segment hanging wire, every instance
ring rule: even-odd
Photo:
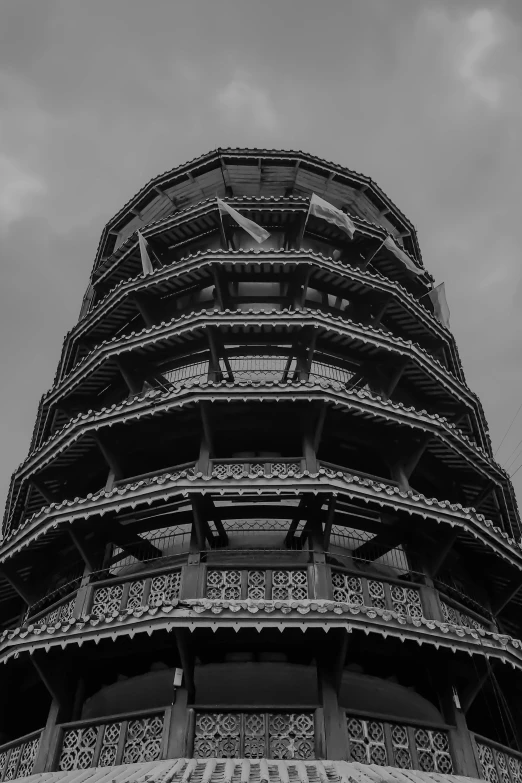
[[[494,454],[494,456],[496,456],[506,438],[510,431],[519,413],[522,408],[522,403],[521,403],[510,423],[507,430],[502,439]]]
[[[518,472],[522,467],[522,462],[512,474],[510,474],[510,478],[512,479]]]
[[[521,453],[522,437],[512,450],[510,454],[505,461],[505,469],[508,469],[508,463],[513,464]]]
[[[509,742],[513,737],[518,749],[519,745],[517,735],[516,725],[511,712],[510,708],[500,687],[494,672],[492,671],[488,660],[488,668],[490,668],[490,677],[492,682],[493,690],[496,700],[506,739]],[[506,717],[511,734],[508,734],[504,720],[504,716]]]

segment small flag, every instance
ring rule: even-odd
[[[447,328],[450,329],[450,312],[445,293],[445,284],[442,283],[435,287],[427,294],[433,305],[435,317]]]
[[[330,223],[336,226],[347,233],[350,239],[352,239],[357,227],[346,214],[325,200],[321,198],[313,192],[310,201],[309,213]]]
[[[231,216],[236,223],[259,243],[262,243],[267,240],[270,235],[270,233],[253,221],[248,219],[217,197],[217,203],[221,214],[225,213]]]
[[[144,275],[148,274],[152,274],[154,270],[150,257],[149,252],[149,245],[147,241],[143,236],[139,230],[137,231],[138,236],[141,259],[143,272]]]
[[[397,259],[401,261],[406,267],[410,271],[417,275],[424,274],[424,270],[417,267],[411,257],[403,250],[398,246],[392,238],[388,236],[384,241],[383,245],[389,249]]]

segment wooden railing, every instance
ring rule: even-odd
[[[453,774],[454,764],[451,752],[449,733],[451,727],[444,725],[436,726],[432,724],[420,725],[418,721],[414,723],[394,721],[379,716],[369,717],[346,711],[345,718],[348,737],[350,759],[359,763],[398,767],[404,769],[417,769],[429,772]]]
[[[306,568],[242,569],[222,568],[208,568],[206,574],[206,597],[211,599],[234,600],[246,599],[257,600],[304,600],[309,598],[308,574]]]
[[[316,726],[317,720],[316,707],[304,708],[300,706],[262,710],[243,708],[224,710],[217,708],[197,708],[193,715],[193,758],[241,758],[296,759],[303,760],[317,758],[316,746],[318,733]]]
[[[137,609],[142,606],[159,606],[175,599],[179,598],[181,586],[181,569],[179,566],[166,572],[150,575],[145,574],[140,577],[129,577],[118,580],[105,580],[92,584],[82,613],[103,617],[114,612],[118,613]]]
[[[123,716],[113,716],[64,724],[56,728],[60,733],[54,767],[59,770],[66,771],[133,763],[154,761],[166,757],[166,742],[165,729],[168,723],[165,719],[166,711],[157,709]]]
[[[520,783],[522,780],[522,753],[513,750],[507,747],[481,736],[477,734],[472,734],[477,753],[479,764],[479,768],[482,778],[492,783]]]
[[[387,609],[396,613],[400,616],[417,619],[425,616],[419,587],[408,583],[402,585],[397,581],[384,581],[371,576],[359,575],[353,572],[332,569],[331,580],[334,600],[338,602],[347,603],[354,606],[366,606],[381,609]]]
[[[38,752],[42,731],[41,729],[18,739],[0,746],[0,781],[5,781],[12,780],[16,778],[28,776],[32,773]]]

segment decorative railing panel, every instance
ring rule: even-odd
[[[313,712],[280,712],[274,713],[252,712],[198,712],[195,719],[194,758],[235,758],[310,759],[315,758],[315,724]]]
[[[522,755],[516,753],[505,748],[484,742],[476,736],[476,744],[482,775],[483,778],[491,783],[522,783]]]
[[[124,611],[133,611],[143,605],[159,606],[179,598],[181,586],[181,571],[177,570],[166,574],[119,583],[102,585],[93,589],[92,601],[89,613],[99,617],[115,614]]]
[[[241,461],[231,460],[212,460],[212,475],[217,478],[241,478],[247,476],[252,476],[267,477],[271,476],[290,477],[295,476],[302,471],[302,462],[301,458],[289,459],[274,458],[274,462],[267,459],[257,459],[253,458]]]
[[[442,598],[440,601],[442,614],[445,621],[451,625],[460,626],[481,630],[488,631],[487,626],[445,602]]]
[[[0,749],[0,781],[7,781],[22,777],[28,776],[32,773],[39,747],[41,736],[41,730],[36,734],[25,738],[21,741],[4,750]]]
[[[64,729],[57,769],[65,771],[111,766],[115,764],[121,764],[154,761],[162,757],[162,743],[164,724],[164,713],[132,718],[120,721],[111,721],[95,725],[73,726]]]
[[[206,597],[211,599],[234,600],[248,599],[255,600],[303,600],[308,598],[308,580],[307,571],[303,569],[252,570],[228,569],[208,569],[206,580]]]
[[[418,769],[428,772],[453,773],[453,764],[450,751],[448,733],[443,730],[420,727],[362,718],[346,714],[346,723],[349,742],[349,751],[351,759],[360,763],[399,767],[403,769]]]
[[[346,603],[357,606],[367,606],[382,609],[388,609],[395,612],[400,616],[416,619],[424,616],[419,588],[384,582],[379,580],[363,577],[339,571],[332,571],[332,581],[333,597],[335,601]]]

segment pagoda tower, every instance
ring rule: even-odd
[[[167,783],[338,783],[349,781],[431,781],[459,775],[501,783],[522,783],[522,559],[520,519],[510,479],[494,460],[481,403],[466,383],[455,342],[432,294],[435,281],[424,268],[413,225],[370,178],[301,152],[219,149],[152,179],[104,228],[78,322],[66,335],[53,386],[40,401],[29,455],[11,477],[0,549],[0,781],[36,776],[43,781],[161,781]],[[239,224],[230,208],[269,234],[261,244]],[[310,209],[314,195],[328,203],[325,211]]]

